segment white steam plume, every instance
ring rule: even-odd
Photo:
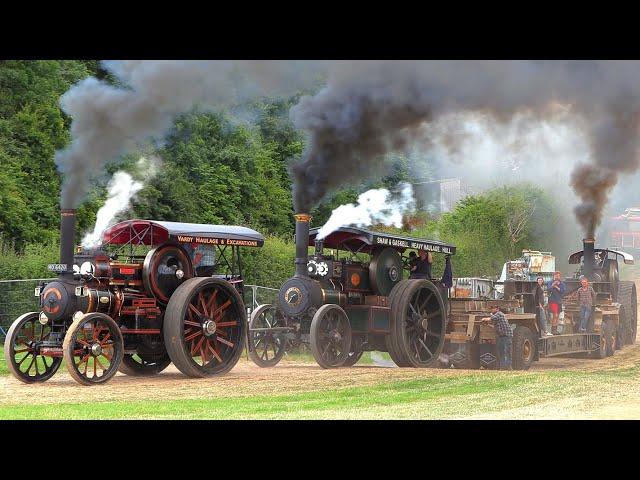
[[[410,183],[399,183],[400,190],[398,196],[385,189],[371,189],[359,195],[357,204],[350,204],[342,205],[333,210],[332,215],[318,233],[317,239],[322,239],[340,227],[352,225],[363,227],[381,223],[387,226],[401,227],[403,214],[413,212],[415,208],[415,202],[413,196],[413,189]]]
[[[103,232],[114,223],[114,220],[118,214],[127,210],[130,206],[131,201],[134,197],[143,187],[145,183],[134,180],[130,174],[124,171],[116,171],[108,184],[108,197],[104,205],[98,210],[95,224],[93,232],[86,233],[82,241],[83,248],[95,248],[100,244]],[[145,181],[150,180],[156,173],[158,169],[159,163],[158,159],[141,157],[136,164],[138,171],[140,171]]]

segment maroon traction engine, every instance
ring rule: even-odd
[[[50,270],[58,272],[58,278],[37,288],[41,307],[39,312],[26,313],[14,321],[5,340],[4,352],[7,364],[14,376],[25,383],[42,382],[52,378],[64,359],[67,370],[75,380],[85,385],[106,383],[118,370],[128,375],[153,375],[163,370],[172,362],[185,376],[200,377],[226,373],[238,362],[246,336],[246,311],[242,297],[243,286],[240,247],[261,247],[265,241],[261,234],[246,227],[209,225],[141,220],[123,221],[104,231],[101,248],[91,251],[77,250],[74,256],[75,210],[62,210],[60,264],[49,265]]]

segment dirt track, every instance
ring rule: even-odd
[[[467,370],[413,369],[387,368],[376,366],[358,366],[343,369],[325,370],[312,363],[297,363],[283,362],[274,368],[262,369],[243,358],[230,373],[222,377],[195,379],[185,377],[172,366],[157,376],[148,378],[134,377],[118,374],[107,384],[94,387],[81,387],[66,373],[60,373],[44,384],[26,385],[8,375],[0,376],[0,406],[12,404],[45,404],[99,402],[125,400],[240,397],[258,395],[279,395],[298,392],[318,391],[386,383],[390,381],[465,375],[472,373]],[[525,375],[543,371],[574,371],[578,370],[601,371],[637,366],[640,362],[640,342],[616,352],[614,356],[602,360],[563,358],[542,359],[534,364],[529,372],[518,372]],[[600,411],[601,416],[640,418],[640,397],[635,401],[622,401],[618,404],[610,405],[608,413]],[[548,416],[540,410],[545,405],[540,405],[535,409],[513,412],[511,416],[518,418],[529,417],[538,418]],[[481,375],[494,375],[502,372],[483,371],[475,373]],[[508,411],[502,411],[499,417],[504,418],[510,416]]]
[[[469,370],[412,369],[388,368],[373,366],[356,366],[348,369],[324,370],[312,363],[283,363],[273,368],[262,369],[243,358],[230,373],[222,377],[195,379],[185,377],[172,366],[155,377],[141,378],[118,374],[107,384],[94,387],[81,387],[66,373],[60,373],[44,384],[24,385],[9,375],[0,377],[0,404],[18,404],[23,402],[44,404],[120,400],[239,397],[257,395],[277,395],[305,391],[316,391],[328,388],[334,389],[383,383],[391,381],[447,376],[469,375]],[[634,366],[640,364],[640,343],[616,352],[614,356],[601,360],[562,358],[543,359],[535,363],[529,372],[556,370],[608,370]],[[482,371],[482,375],[491,375],[498,372]]]

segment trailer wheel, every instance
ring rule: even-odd
[[[310,344],[312,353],[317,363],[323,368],[334,368],[343,366],[349,355],[351,346],[351,327],[347,314],[340,306],[333,304],[325,304],[317,310],[313,317],[310,328]]]
[[[13,375],[19,380],[26,383],[44,382],[54,375],[62,362],[62,358],[40,355],[40,344],[50,336],[51,328],[47,325],[43,326],[38,320],[39,313],[31,312],[22,315],[15,320],[7,333],[4,344],[4,355],[7,366]]]
[[[166,349],[174,365],[184,374],[191,377],[204,377],[226,373],[237,364],[243,349],[247,325],[246,314],[243,301],[236,289],[228,282],[222,279],[207,277],[196,277],[187,280],[178,287],[169,300],[165,314],[163,330]]]
[[[616,348],[615,349],[616,337],[616,332],[614,328],[611,328],[610,331],[609,335],[607,337],[606,347],[605,352],[607,357],[609,356],[613,356]]]
[[[601,329],[600,333],[599,344],[597,348],[589,354],[594,358],[603,359],[607,356],[607,352],[609,340],[608,331],[608,322],[605,323],[603,322],[600,327]]]
[[[625,344],[634,344],[637,333],[637,311],[638,307],[637,302],[637,296],[635,283],[630,281],[622,281],[619,283],[617,300],[624,309],[624,314],[620,313],[620,324],[624,325],[621,346]]]
[[[535,336],[529,328],[525,326],[520,325],[515,328],[513,335],[513,358],[512,356],[513,368],[516,370],[528,370],[533,362],[535,355],[536,345]]]
[[[439,290],[432,282],[425,280],[406,280],[399,283],[395,288],[407,281],[406,287],[401,291],[401,295],[395,297],[390,312],[391,342],[401,364],[398,366],[425,367],[430,367],[435,365],[443,349],[446,326],[446,314],[444,301]]]
[[[79,383],[85,385],[93,385],[105,383],[111,379],[117,372],[122,361],[124,348],[122,335],[120,329],[114,320],[106,314],[100,313],[89,313],[74,321],[66,332],[63,343],[63,355],[66,367],[71,376]]]
[[[253,332],[252,330],[258,328],[268,328],[281,327],[285,326],[285,319],[277,308],[272,305],[266,304],[260,306],[252,312],[251,319],[249,325],[249,339],[252,347],[249,352],[249,356],[254,363],[261,367],[272,367],[279,363],[285,353],[286,339],[284,333],[274,333],[269,331]]]

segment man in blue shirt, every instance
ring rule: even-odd
[[[558,330],[557,330],[559,315],[562,308],[562,299],[565,293],[566,289],[565,283],[561,279],[561,272],[557,271],[554,275],[554,279],[547,284],[548,296],[548,306],[552,316],[552,335],[558,335]]]

